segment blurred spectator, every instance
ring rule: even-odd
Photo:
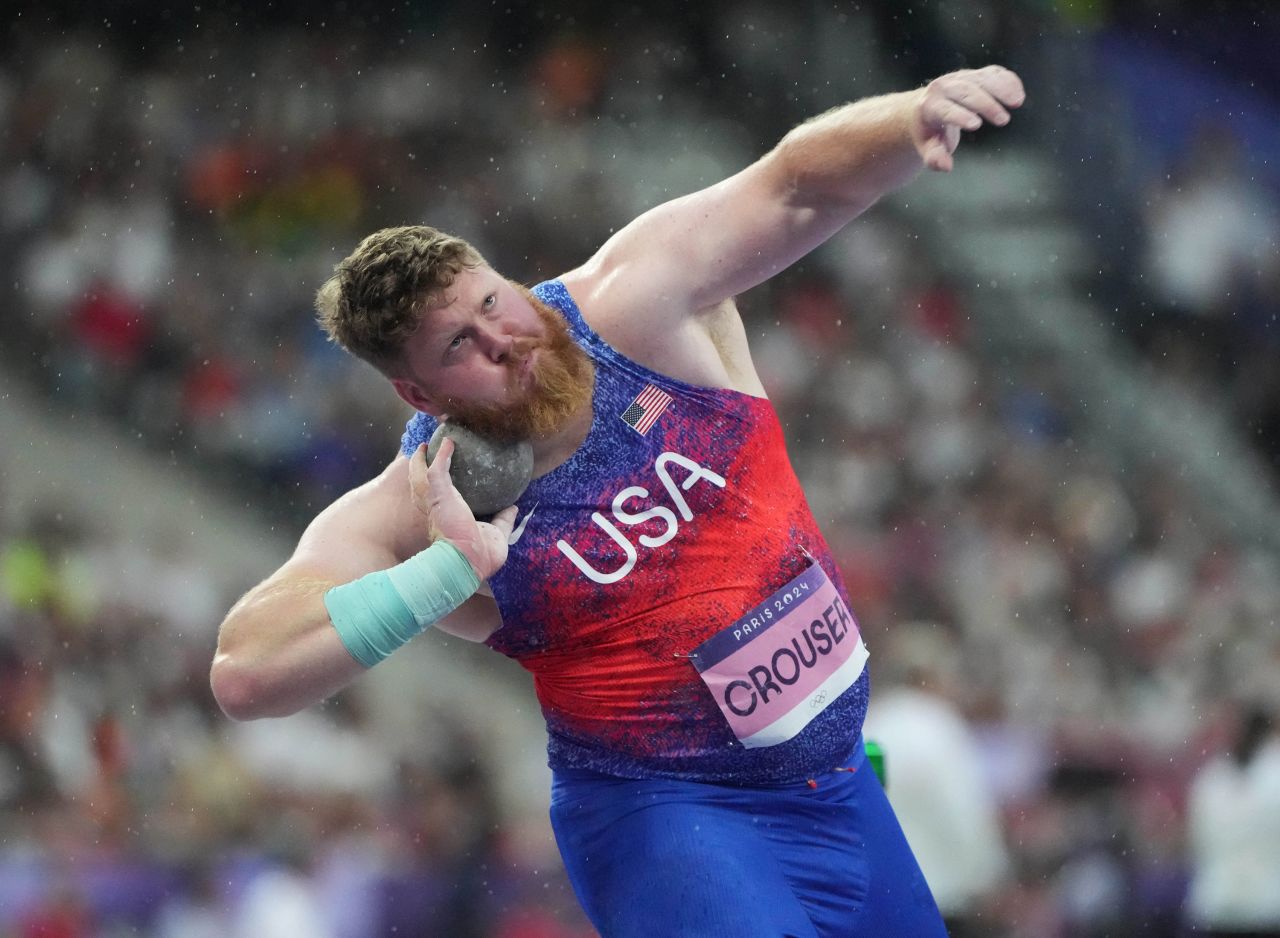
[[[880,743],[886,754],[887,793],[953,938],[995,936],[999,929],[991,919],[991,905],[1009,872],[1009,860],[1002,838],[997,808],[981,746],[955,702],[962,663],[958,646],[936,623],[897,623],[878,662],[876,695],[869,709],[863,735]]]
[[[265,938],[269,936],[307,936],[311,938],[336,938],[329,925],[316,885],[308,875],[306,868],[299,869],[290,865],[268,866],[251,880],[235,914],[231,935],[235,938]]]
[[[1214,756],[1199,770],[1191,787],[1188,805],[1188,831],[1193,877],[1187,903],[1187,919],[1201,933],[1218,938],[1280,936],[1280,741],[1273,707],[1251,704],[1240,707],[1235,735],[1228,751]]]
[[[1240,144],[1227,126],[1206,124],[1195,134],[1184,162],[1155,194],[1151,204],[1148,269],[1154,294],[1175,312],[1187,317],[1222,320],[1231,314],[1228,306],[1243,287],[1274,263],[1280,223],[1264,190],[1250,178],[1241,163]]]
[[[154,932],[156,938],[227,938],[230,928],[221,898],[218,894],[216,873],[201,863],[193,863],[179,881],[180,888],[166,899],[157,914]]]

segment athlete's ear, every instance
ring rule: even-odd
[[[421,389],[415,381],[403,378],[394,377],[390,379],[398,396],[413,408],[438,419],[444,414],[444,410],[436,404],[434,400]]]

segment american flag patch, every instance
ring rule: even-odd
[[[631,403],[620,416],[622,420],[642,435],[646,435],[658,418],[673,401],[672,397],[653,384],[648,384]]]

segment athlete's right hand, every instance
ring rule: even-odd
[[[508,538],[512,531],[517,512],[515,505],[496,513],[491,522],[478,521],[452,482],[449,472],[455,445],[450,438],[442,442],[433,462],[429,466],[426,457],[427,444],[421,444],[410,459],[409,471],[412,501],[417,509],[428,518],[430,540],[446,539],[465,555],[481,580],[486,580],[506,562],[508,548]]]
[[[972,132],[987,123],[1002,126],[1010,121],[1009,110],[1020,107],[1025,101],[1025,91],[1018,75],[1004,67],[993,65],[978,69],[963,69],[936,78],[920,91],[911,123],[912,140],[925,165],[934,171],[950,172],[954,164],[953,156],[963,131]]]

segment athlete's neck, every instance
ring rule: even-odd
[[[592,401],[588,398],[584,403],[572,416],[568,418],[562,428],[546,436],[533,438],[531,442],[534,450],[534,477],[542,476],[556,468],[570,458],[584,442],[590,431],[594,416]]]

